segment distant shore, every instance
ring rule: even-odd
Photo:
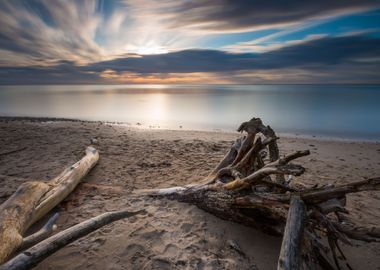
[[[173,201],[132,196],[132,190],[139,189],[183,185],[197,181],[206,175],[228,150],[232,142],[240,135],[236,132],[152,129],[121,123],[114,123],[56,118],[0,117],[0,203],[4,202],[22,182],[38,179],[48,180],[60,173],[62,169],[76,161],[83,153],[86,146],[95,141],[100,153],[99,163],[59,208],[61,215],[58,221],[58,231],[78,222],[106,211],[128,207],[132,209],[144,208],[150,213],[144,218],[133,218],[117,222],[67,246],[41,263],[34,269],[150,269],[154,268],[167,269],[256,269],[268,270],[276,268],[281,239],[267,235],[247,227],[219,219],[193,206]],[[279,144],[282,155],[297,150],[310,149],[311,155],[296,162],[305,165],[307,172],[302,176],[293,180],[306,185],[349,182],[380,175],[380,143],[372,142],[330,140],[310,137],[281,135]],[[348,208],[353,218],[363,225],[380,225],[380,196],[378,192],[366,192],[348,196]],[[343,246],[354,269],[376,269],[380,263],[380,242],[353,247]],[[241,253],[229,247],[231,240],[239,245]]]

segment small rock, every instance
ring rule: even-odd
[[[90,140],[91,144],[96,145],[98,144],[98,140],[94,138],[93,138]]]

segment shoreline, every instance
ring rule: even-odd
[[[54,117],[40,117],[18,116],[0,116],[0,121],[18,121],[41,122],[68,122],[91,123],[99,123],[112,125],[119,126],[123,126],[140,130],[175,131],[207,132],[220,133],[232,134],[236,134],[236,130],[214,129],[201,129],[173,128],[169,128],[153,125],[155,126],[146,126],[142,124],[138,123],[134,124],[126,122],[114,121],[88,120],[72,118]],[[292,138],[327,141],[345,142],[352,143],[358,142],[369,143],[380,143],[380,139],[347,138],[334,136],[320,135],[306,134],[296,133],[280,132],[276,132],[279,137]]]

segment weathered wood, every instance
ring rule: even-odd
[[[145,210],[131,212],[127,210],[119,210],[121,211],[108,212],[82,222],[56,234],[46,239],[25,251],[19,254],[4,264],[0,266],[0,270],[20,270],[29,269],[35,266],[43,260],[61,248],[74,241],[108,224],[118,220],[140,214],[145,213]]]
[[[243,122],[239,127],[237,131],[241,132],[245,131],[249,134],[254,134],[261,133],[268,138],[277,138],[277,137],[274,131],[269,125],[265,126],[260,118],[252,118],[251,120],[247,122]],[[268,147],[269,154],[269,158],[271,162],[278,160],[280,158],[279,149],[276,140],[275,140],[271,142],[270,143]],[[282,184],[286,181],[283,175],[277,175],[276,178],[276,182]]]
[[[338,240],[350,245],[350,239],[356,239],[364,241],[378,241],[380,234],[380,229],[347,224],[343,222],[340,214],[347,213],[345,206],[345,195],[349,193],[380,189],[380,177],[342,185],[306,188],[298,183],[291,183],[293,176],[301,176],[305,170],[303,166],[289,163],[296,159],[311,154],[308,150],[295,152],[280,158],[276,134],[269,126],[265,126],[259,118],[253,118],[249,121],[241,124],[237,131],[244,131],[249,133],[241,138],[232,150],[225,157],[212,172],[210,177],[199,183],[178,187],[141,191],[137,193],[155,196],[162,196],[196,205],[200,208],[221,218],[251,226],[271,234],[285,234],[282,252],[277,269],[298,269],[301,264],[313,267],[316,262],[325,268],[328,264],[329,250],[331,250],[335,265],[339,270],[339,261],[343,261],[345,265],[349,265],[343,253],[339,247]],[[303,227],[306,236],[301,242]],[[302,258],[299,250],[302,244]],[[289,181],[284,181],[286,175]],[[306,205],[308,210],[306,220]],[[265,139],[261,140],[263,135]]]
[[[246,155],[248,151],[252,148],[254,140],[255,140],[255,134],[253,133],[249,133],[243,141],[235,159],[232,163],[231,165],[233,166],[235,165],[243,159]]]
[[[22,184],[11,197],[0,206],[0,264],[6,261],[7,258],[22,245],[23,239],[23,235],[28,228],[34,223],[49,212],[53,208],[63,200],[67,195],[71,193],[80,181],[98,161],[99,157],[98,151],[92,147],[86,148],[86,155],[76,163],[65,170],[57,177],[51,181],[44,182],[40,181],[27,182]]]
[[[350,183],[341,185],[334,187],[303,192],[302,195],[303,200],[309,203],[317,203],[331,199],[335,198],[339,198],[349,193],[374,190],[380,190],[380,177],[375,177],[377,178],[372,178],[360,181]]]
[[[210,173],[208,177],[208,179],[212,179],[213,176],[218,173],[219,170],[228,166],[234,161],[242,144],[243,139],[241,137],[234,142],[229,151],[215,167]]]
[[[24,250],[34,245],[48,237],[55,231],[57,227],[55,224],[60,214],[56,213],[55,214],[51,216],[47,222],[40,230],[35,233],[24,238],[20,247],[19,250]]]
[[[291,201],[284,233],[277,269],[280,270],[296,270],[300,269],[301,261],[300,259],[302,242],[306,220],[306,207],[302,199],[298,196],[293,196]]]

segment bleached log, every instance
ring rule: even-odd
[[[24,233],[30,226],[45,215],[63,200],[67,195],[71,193],[80,181],[98,161],[99,157],[98,151],[92,147],[86,148],[86,155],[80,160],[65,170],[57,177],[50,181],[36,181],[23,183],[9,199],[3,203],[0,207],[0,264],[6,261],[7,258],[22,245]]]
[[[293,196],[290,205],[281,248],[277,270],[296,270],[300,269],[301,262],[300,258],[301,252],[302,241],[306,219],[306,207],[302,199],[298,196]]]
[[[145,213],[145,210],[135,211],[137,212],[131,212],[127,210],[119,210],[121,211],[108,212],[82,222],[56,234],[46,239],[16,256],[4,264],[0,266],[0,270],[20,270],[29,269],[35,266],[43,260],[61,248],[74,241],[112,222],[139,214]]]

